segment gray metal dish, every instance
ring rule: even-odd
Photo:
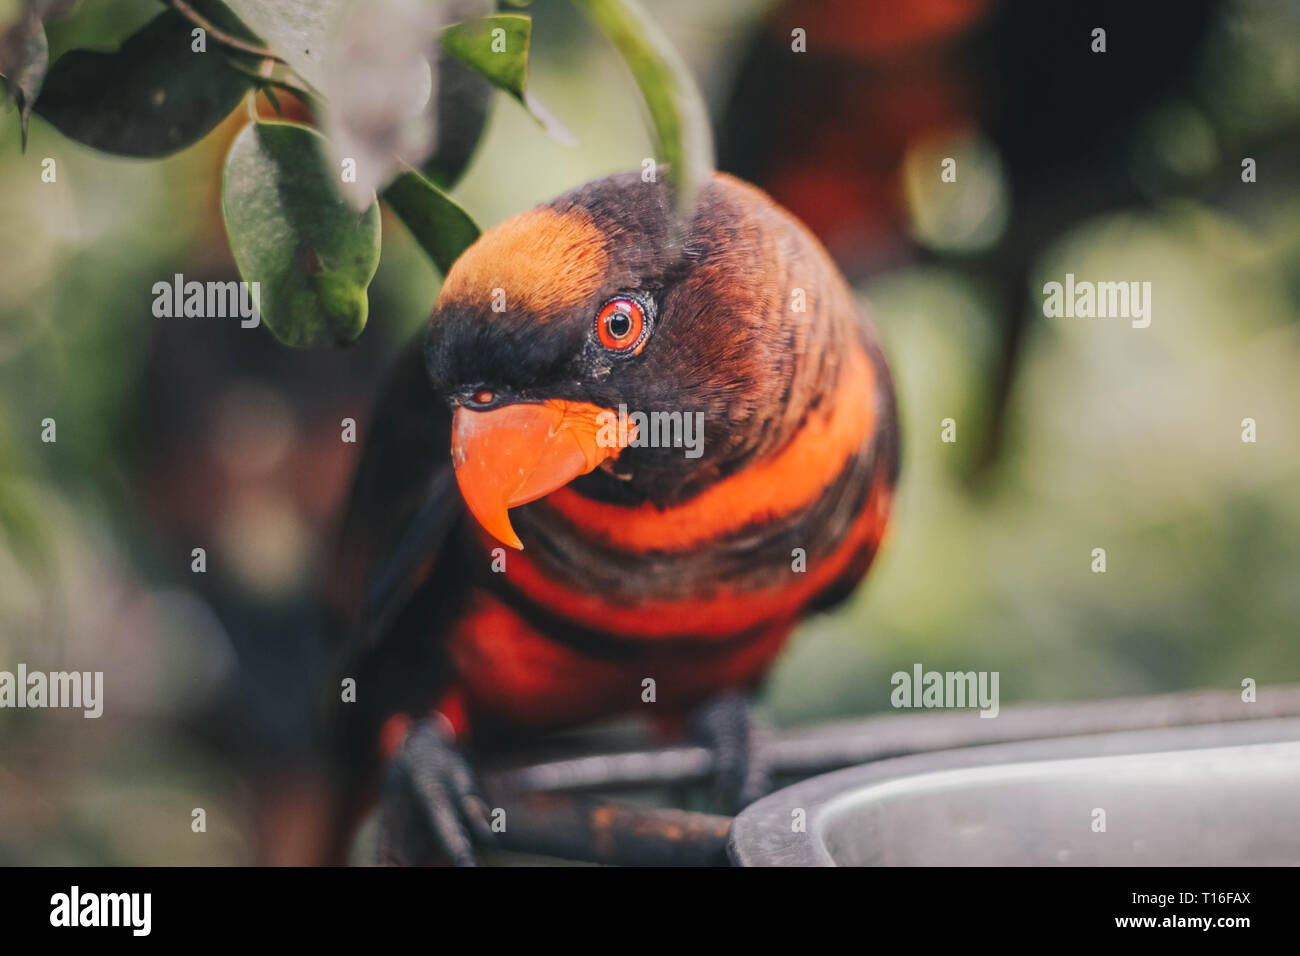
[[[727,850],[734,864],[748,866],[975,865],[1300,865],[1300,719],[1277,719],[1054,739],[951,750],[881,761],[811,778],[757,801],[734,819]],[[1094,831],[1095,809],[1105,810],[1105,832]],[[806,832],[793,831],[798,810],[805,814]]]

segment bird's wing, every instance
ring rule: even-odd
[[[343,517],[324,575],[326,626],[341,675],[356,678],[358,698],[396,710],[423,704],[414,697],[437,692],[441,667],[439,623],[448,620],[448,606],[460,592],[455,562],[447,559],[448,542],[464,510],[450,459],[450,409],[432,392],[424,368],[421,336],[404,349],[370,420]],[[368,718],[360,722],[369,731],[382,715],[360,706]]]

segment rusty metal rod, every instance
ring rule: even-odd
[[[491,804],[505,810],[507,826],[494,840],[497,849],[603,864],[649,866],[728,866],[725,844],[731,822],[730,817],[666,808],[657,808],[563,793],[501,794],[484,788]]]
[[[1028,705],[1003,708],[996,718],[981,718],[976,711],[892,714],[834,722],[772,734],[767,755],[776,775],[802,777],[884,758],[948,749],[1025,740],[1300,715],[1300,685],[1259,688],[1257,702],[1244,703],[1238,692],[1194,692],[1048,706]],[[708,781],[712,775],[712,754],[700,746],[677,746],[558,759],[482,772],[483,782],[495,791],[525,793],[577,792],[642,789]]]

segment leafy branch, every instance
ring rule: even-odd
[[[369,0],[366,5],[339,0],[162,0],[165,10],[124,41],[117,51],[71,50],[49,67],[43,20],[67,7],[65,0],[28,0],[17,21],[0,31],[0,71],[21,112],[24,143],[32,109],[65,136],[106,153],[155,159],[188,147],[219,126],[250,93],[263,92],[280,114],[280,93],[301,101],[303,122],[255,120],[235,137],[225,161],[222,204],[231,249],[242,279],[259,284],[261,318],[281,341],[294,346],[348,343],[367,323],[367,290],[381,255],[379,201],[386,202],[443,274],[480,233],[471,216],[446,194],[463,173],[483,132],[492,88],[515,98],[557,141],[574,141],[527,88],[532,19],[520,13],[494,13],[492,0]],[[707,116],[698,92],[671,46],[634,0],[573,0],[601,27],[624,57],[648,105],[661,159],[668,163],[680,210],[687,214],[713,165]]]
[[[226,32],[207,19],[185,0],[169,0],[174,9],[223,45],[233,50],[252,54],[261,58],[279,62],[283,62],[282,58],[270,50]]]
[[[707,183],[714,166],[712,135],[706,105],[688,70],[667,38],[636,0],[573,0],[611,40],[629,68],[647,106],[656,136],[657,151],[668,167],[676,192],[678,217],[689,220],[698,193]]]

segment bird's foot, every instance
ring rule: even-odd
[[[388,769],[380,802],[376,857],[380,865],[414,865],[433,862],[448,862],[456,866],[475,866],[474,841],[490,842],[492,836],[487,805],[478,794],[474,775],[466,758],[455,743],[451,726],[438,714],[413,723]]]
[[[706,702],[695,711],[691,719],[691,735],[713,754],[715,787],[718,794],[732,812],[737,812],[772,789],[772,774],[765,747],[770,735],[768,727],[755,711],[747,696],[739,692],[728,692]]]

